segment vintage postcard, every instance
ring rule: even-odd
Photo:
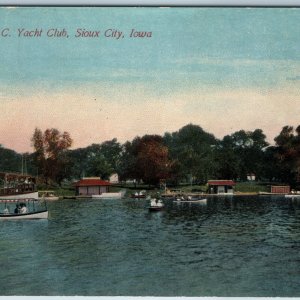
[[[220,297],[300,297],[300,291],[300,70],[300,8],[218,7],[17,7],[1,6],[0,11],[0,112],[0,264],[0,296],[95,296]]]

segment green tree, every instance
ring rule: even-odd
[[[69,155],[72,161],[73,166],[72,168],[73,178],[79,178],[83,176],[98,176],[104,179],[108,179],[111,174],[115,172],[119,173],[120,157],[121,157],[122,147],[117,141],[117,139],[112,139],[112,140],[104,142],[100,144],[93,144],[85,148],[77,149],[70,151]]]
[[[247,174],[254,173],[258,179],[264,175],[264,170],[265,148],[269,145],[266,141],[266,137],[261,129],[257,129],[252,132],[243,130],[238,131],[230,135],[225,136],[218,146],[218,152],[219,178],[241,179],[244,180],[247,178]]]
[[[274,139],[276,144],[275,157],[277,161],[277,165],[279,170],[279,177],[282,182],[287,182],[292,185],[296,185],[299,181],[300,165],[300,125],[295,129],[291,126],[284,126],[281,131],[279,135]]]
[[[53,128],[51,129],[46,129],[43,134],[40,129],[36,128],[32,137],[32,144],[35,150],[34,156],[36,160],[36,163],[39,169],[39,175],[42,174],[47,184],[51,180],[60,184],[63,179],[68,176],[69,163],[70,163],[69,159],[67,155],[67,149],[71,147],[73,141],[72,140],[68,132],[64,132],[62,133],[58,130]]]
[[[20,172],[21,170],[22,155],[10,149],[5,148],[1,146],[0,147],[0,169],[1,171],[10,172]]]
[[[191,124],[188,124],[180,129],[178,132],[168,133],[164,134],[164,143],[168,146],[171,159],[177,162],[177,177],[189,181],[191,180],[199,182],[205,182],[215,174],[216,169],[215,158],[214,159],[215,153],[214,147],[216,146],[217,142],[216,138],[211,134],[206,132],[199,126]]]
[[[70,174],[72,179],[78,179],[85,176],[88,168],[88,147],[84,148],[80,148],[68,151],[68,156],[70,160],[71,169]]]

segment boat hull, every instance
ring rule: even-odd
[[[35,212],[34,212],[22,214],[0,214],[0,220],[11,220],[28,219],[47,219],[48,217],[48,210],[43,211]]]
[[[182,203],[196,203],[205,204],[207,203],[207,199],[200,199],[196,200],[176,200],[173,202]]]
[[[39,197],[39,200],[52,201],[60,200],[59,199],[58,195],[57,197],[55,196],[54,196],[52,197]]]
[[[28,192],[30,193],[14,194],[6,195],[2,195],[1,194],[0,199],[24,199],[28,198],[35,199],[39,199],[38,194],[38,192]]]
[[[147,209],[149,209],[149,211],[160,211],[164,209],[164,206],[160,207],[151,206]]]

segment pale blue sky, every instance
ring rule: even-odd
[[[192,121],[219,137],[240,129],[250,130],[261,127],[271,140],[285,124],[299,125],[300,37],[300,9],[286,8],[72,8],[0,8],[0,29],[10,28],[10,37],[0,39],[1,66],[0,71],[0,107],[6,116],[0,124],[0,143],[18,150],[30,150],[29,138],[36,125],[45,128],[55,126],[62,130],[68,130],[76,139],[75,146],[85,146],[92,142],[98,142],[115,137],[122,141],[147,133],[162,134],[166,131],[178,130],[182,126]],[[124,32],[126,38],[118,40],[111,38],[74,38],[77,28],[105,31],[110,28]],[[10,112],[17,105],[29,105],[37,113],[25,121],[24,132],[20,132],[20,124],[14,134],[10,125],[13,117],[22,120],[23,116]],[[43,36],[39,38],[18,38],[18,28],[33,29],[43,29]],[[127,36],[133,28],[152,32],[152,39],[131,39]],[[70,38],[48,38],[45,34],[49,28],[67,29]],[[95,136],[91,134],[91,123],[101,120]],[[133,120],[128,109],[145,116]],[[86,103],[96,99],[100,115],[95,114],[95,106]],[[71,122],[84,108],[86,117]],[[55,114],[55,109],[64,110],[68,118]],[[123,116],[119,119],[110,116],[118,114],[118,109]],[[14,137],[12,141],[7,139],[7,130]],[[154,115],[156,125],[149,122]],[[121,124],[119,129],[116,123]]]

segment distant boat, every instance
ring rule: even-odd
[[[48,217],[48,211],[47,206],[45,202],[42,203],[36,199],[2,199],[1,201],[0,199],[0,204],[4,204],[4,208],[0,213],[0,220],[9,220],[30,219],[47,219]],[[17,205],[13,212],[9,210],[9,205],[13,203]]]
[[[190,197],[185,198],[181,197],[182,198],[176,198],[178,199],[174,200],[174,202],[181,203],[194,203],[207,204],[207,200],[206,198],[204,199],[198,199],[200,198],[194,199]]]
[[[146,191],[142,190],[142,191],[134,193],[135,194],[131,194],[131,198],[146,198]]]
[[[50,201],[59,200],[59,197],[55,195],[55,192],[53,191],[38,191],[39,195],[39,199],[46,200],[46,201]]]
[[[164,206],[164,205],[161,199],[157,200],[156,198],[152,198],[150,201],[150,206],[148,207],[149,211],[158,211],[163,210]]]

